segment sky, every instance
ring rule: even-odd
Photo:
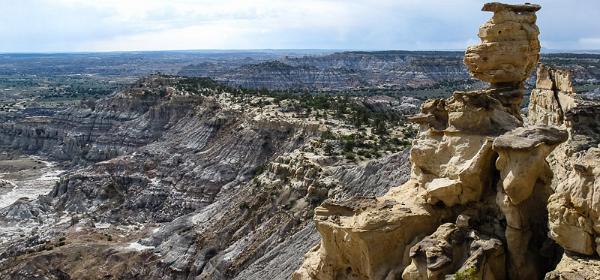
[[[299,49],[406,50],[460,50],[479,41],[476,35],[479,28],[492,14],[479,11],[486,1],[472,0],[228,0],[0,0],[0,52],[55,52],[218,49]],[[600,0],[538,0],[542,7],[538,14],[542,47],[551,50],[600,50]],[[520,3],[511,0],[506,3]]]

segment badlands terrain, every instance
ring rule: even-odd
[[[483,42],[462,52],[417,52],[395,51],[367,52],[300,51],[180,52],[28,55],[0,54],[0,89],[2,93],[0,116],[0,279],[445,279],[597,279],[600,274],[600,226],[598,202],[600,143],[600,54],[541,53],[535,14],[540,6],[487,4],[483,8],[493,16],[478,32]]]

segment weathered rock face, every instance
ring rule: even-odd
[[[600,274],[600,260],[581,257],[574,255],[569,255],[565,254],[554,270],[550,272],[546,275],[544,279],[549,280],[567,280],[590,279],[598,279]]]
[[[508,250],[509,273],[510,279],[538,279],[543,275],[545,262],[548,262],[548,258],[535,249],[545,247],[549,241],[546,236],[546,202],[551,192],[550,183],[553,175],[545,159],[555,147],[566,140],[567,132],[555,128],[543,127],[529,127],[527,128],[518,128],[495,139],[493,147],[498,154],[495,167],[500,171],[496,198],[496,202],[505,217],[506,223],[505,237]]]
[[[428,203],[435,204],[440,201],[449,207],[456,205],[461,205],[480,200],[485,188],[490,186],[491,182],[488,175],[491,169],[493,136],[517,127],[521,124],[520,120],[512,114],[509,108],[504,107],[492,92],[484,91],[480,92],[455,92],[449,100],[438,100],[426,103],[422,106],[423,112],[411,119],[421,124],[423,132],[413,144],[411,155],[414,177],[426,190]]]
[[[317,222],[317,227],[322,239],[320,245],[307,254],[303,267],[293,275],[293,279],[383,279],[387,277],[396,278],[400,277],[404,268],[408,263],[408,252],[416,237],[423,237],[425,232],[432,232],[445,214],[443,210],[438,211],[421,199],[414,201],[408,197],[420,196],[413,180],[403,186],[390,191],[387,195],[376,199],[353,199],[342,203],[326,202],[315,210],[315,218]]]
[[[565,113],[575,106],[574,94],[575,94],[571,80],[570,72],[556,69],[552,69],[542,64],[538,68],[536,86],[531,93],[528,118],[530,123],[544,125],[562,125],[565,121]]]
[[[315,210],[315,221],[322,238],[320,246],[309,253],[303,267],[295,273],[294,279],[391,279],[402,276],[406,279],[442,279],[445,275],[475,267],[476,275],[487,275],[485,279],[504,279],[506,272],[516,279],[542,276],[550,257],[539,254],[539,248],[546,243],[545,230],[546,209],[543,197],[548,197],[549,181],[552,176],[545,159],[555,146],[566,139],[566,133],[560,130],[543,127],[521,128],[521,119],[512,114],[511,104],[499,101],[504,97],[495,91],[457,92],[450,99],[429,101],[422,105],[422,113],[411,119],[421,125],[421,132],[414,142],[411,152],[412,172],[410,181],[381,197],[366,199],[353,199],[343,202],[328,201]],[[478,213],[478,222],[465,231],[484,232],[486,242],[464,241],[463,249],[453,248],[439,256],[441,262],[420,260],[419,255],[431,255],[427,249],[418,249],[432,242],[416,243],[446,221],[455,219],[465,208]],[[429,239],[449,239],[451,226],[443,226]],[[508,264],[503,263],[504,253],[509,255]],[[432,253],[444,245],[433,245]],[[510,249],[505,253],[501,244],[505,244]],[[508,222],[511,227],[502,228]],[[464,249],[470,247],[487,249]],[[536,242],[528,242],[535,237]]]
[[[500,171],[501,187],[508,197],[511,203],[519,204],[531,196],[533,192],[537,180],[541,180],[546,184],[550,183],[552,173],[545,159],[557,145],[567,140],[567,132],[558,129],[549,127],[533,127],[529,128],[518,128],[495,139],[493,147],[498,154],[498,158],[496,161],[496,167]]]
[[[294,279],[372,279],[399,278],[410,261],[409,254],[411,246],[426,235],[432,232],[445,220],[454,217],[452,206],[480,202],[486,192],[492,192],[492,182],[490,174],[493,168],[494,153],[492,149],[493,137],[520,126],[523,122],[513,112],[510,105],[504,107],[501,96],[494,91],[457,92],[448,100],[436,100],[425,103],[422,107],[422,113],[411,119],[421,125],[421,133],[414,143],[411,151],[412,171],[411,179],[403,185],[393,189],[381,198],[357,198],[342,202],[327,201],[315,210],[315,221],[322,238],[320,246],[309,253],[303,267],[293,275]],[[500,221],[493,221],[488,228],[493,228],[492,224]],[[451,265],[458,270],[460,265]],[[495,211],[482,206],[487,211]]]
[[[422,127],[411,149],[412,174],[408,182],[378,198],[326,201],[315,212],[315,223],[322,238],[321,244],[307,254],[303,266],[294,274],[293,279],[425,279],[444,279],[449,275],[482,279],[540,279],[557,264],[562,250],[548,237],[549,225],[552,238],[568,251],[565,239],[570,240],[569,246],[590,248],[594,246],[594,222],[597,217],[581,209],[595,204],[587,191],[580,190],[568,197],[559,193],[553,170],[546,158],[570,136],[565,127],[548,126],[555,120],[588,121],[592,114],[583,114],[586,118],[573,118],[574,109],[560,113],[555,110],[577,106],[568,105],[562,106],[555,91],[573,92],[569,77],[562,77],[560,72],[540,67],[538,85],[532,101],[534,126],[524,126],[519,110],[522,97],[522,84],[539,59],[539,44],[534,12],[541,8],[536,5],[509,5],[492,3],[484,5],[484,10],[495,12],[494,18],[481,28],[482,45],[468,49],[465,61],[475,76],[492,83],[492,89],[468,92],[456,92],[448,99],[426,101],[421,108],[421,113],[411,119]],[[598,154],[590,152],[586,160],[578,160],[579,167],[568,170],[583,170],[593,178]],[[590,177],[586,181],[575,179],[578,185],[593,183]],[[576,198],[577,207],[567,199]]]
[[[459,215],[456,224],[450,223],[443,224],[432,234],[426,237],[411,248],[410,255],[412,262],[403,272],[402,278],[406,280],[433,279],[445,279],[446,275],[458,271],[466,271],[473,267],[481,267],[485,263],[486,267],[475,274],[478,279],[501,279],[505,277],[505,258],[503,246],[500,240],[483,235],[472,229],[469,223],[470,217],[466,215]]]
[[[547,275],[547,279],[594,279],[598,277],[592,273],[598,270],[597,261],[581,257],[572,257],[570,253],[575,253],[596,258],[599,252],[598,246],[600,238],[598,202],[593,193],[599,191],[600,165],[600,154],[597,124],[600,110],[600,103],[592,100],[585,100],[576,94],[572,85],[570,72],[544,66],[540,66],[538,70],[538,80],[536,89],[532,91],[531,100],[529,107],[529,121],[536,124],[550,125],[566,129],[570,135],[568,141],[557,148],[552,154],[550,165],[556,176],[551,185],[554,192],[549,198],[547,207],[549,224],[549,234],[566,252],[556,269]],[[581,273],[575,272],[581,268]]]
[[[25,118],[15,121],[5,122],[0,125],[0,147],[4,150],[18,150],[28,153],[38,153],[47,154],[56,159],[63,160],[96,162],[108,159],[131,152],[137,148],[158,140],[162,134],[197,106],[201,104],[202,100],[196,97],[176,94],[175,90],[168,80],[152,77],[139,81],[137,85],[125,91],[120,92],[112,98],[102,99],[95,103],[74,107],[50,116]]]
[[[512,85],[518,84],[527,79],[539,60],[540,44],[538,39],[539,31],[535,23],[536,19],[535,12],[542,8],[538,5],[527,4],[523,5],[513,5],[497,3],[484,4],[483,11],[489,11],[494,13],[493,17],[480,28],[479,35],[482,41],[479,45],[469,47],[465,53],[464,61],[471,73],[477,78],[495,85],[501,85],[505,84]]]

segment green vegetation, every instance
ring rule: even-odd
[[[401,139],[387,135],[381,135],[373,134],[369,136],[364,133],[354,133],[349,135],[334,135],[326,137],[321,137],[320,141],[322,144],[324,154],[330,156],[342,156],[347,159],[353,161],[359,159],[366,159],[379,158],[387,152],[393,153],[401,151],[411,145],[411,138],[405,136],[405,137]]]
[[[467,269],[462,271],[457,272],[454,276],[454,280],[477,280],[479,279],[477,275],[477,270],[475,267],[471,267]]]
[[[359,95],[344,92],[318,92],[310,93],[306,91],[299,92],[289,91],[273,91],[266,89],[245,89],[237,88],[221,84],[209,78],[189,77],[177,79],[175,86],[178,90],[183,90],[192,94],[205,95],[209,96],[226,92],[232,94],[237,102],[245,102],[251,97],[265,97],[272,98],[275,105],[281,105],[283,101],[289,101],[291,112],[297,113],[297,116],[302,116],[306,117],[313,114],[325,119],[329,116],[344,120],[346,123],[351,124],[358,128],[364,126],[368,126],[376,128],[376,134],[387,134],[387,126],[391,124],[394,125],[404,122],[403,116],[384,114],[370,111],[362,104],[351,98]],[[271,104],[261,99],[256,106],[260,107]]]
[[[89,75],[50,75],[46,76],[30,75],[0,75],[0,92],[2,92],[2,99],[0,102],[0,111],[6,112],[17,111],[27,108],[63,108],[72,106],[83,100],[96,100],[104,97],[132,82],[133,78],[121,77],[117,78],[111,77],[101,77]]]
[[[202,77],[181,77],[177,82],[175,86],[177,90],[197,93],[203,89],[211,89],[219,91],[232,91],[233,88],[223,85],[217,82],[210,78]]]
[[[313,118],[322,122],[329,123],[335,121],[347,126],[356,132],[344,135],[327,130],[321,133],[320,140],[323,153],[330,156],[342,156],[347,159],[353,161],[360,159],[379,158],[387,152],[398,152],[410,145],[411,139],[415,137],[417,132],[413,127],[405,125],[405,116],[388,112],[383,113],[370,110],[363,102],[361,96],[335,93],[311,92],[274,91],[263,89],[242,89],[224,85],[207,78],[175,78],[175,88],[196,95],[209,96],[218,95],[225,92],[231,94],[233,100],[247,105],[255,106],[261,109],[268,105],[274,105],[282,111],[272,112],[275,116],[283,112],[292,113],[295,118]],[[403,137],[399,138],[391,130],[399,128]],[[256,172],[257,176],[263,169],[259,167]]]
[[[265,172],[267,167],[268,166],[264,164],[259,166],[255,169],[254,174],[256,176],[257,176]]]
[[[248,203],[244,201],[242,202],[238,205],[238,206],[240,210],[246,210],[250,208]]]

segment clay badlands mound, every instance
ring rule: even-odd
[[[321,279],[541,279],[600,279],[600,197],[596,194],[600,189],[600,131],[597,124],[600,120],[600,103],[582,98],[574,91],[569,72],[538,64],[540,48],[535,14],[542,7],[534,4],[515,5],[488,3],[483,6],[483,11],[492,12],[492,17],[480,29],[481,44],[467,48],[464,61],[473,76],[490,84],[486,90],[454,92],[450,98],[430,100],[421,105],[421,113],[410,119],[421,127],[410,154],[411,164],[411,180],[378,198],[354,198],[342,201],[327,200],[315,210],[314,220],[321,237],[321,243],[307,253],[303,264],[291,277],[296,280]],[[526,119],[521,113],[521,105],[525,93],[524,82],[537,66],[537,87],[532,91]]]

